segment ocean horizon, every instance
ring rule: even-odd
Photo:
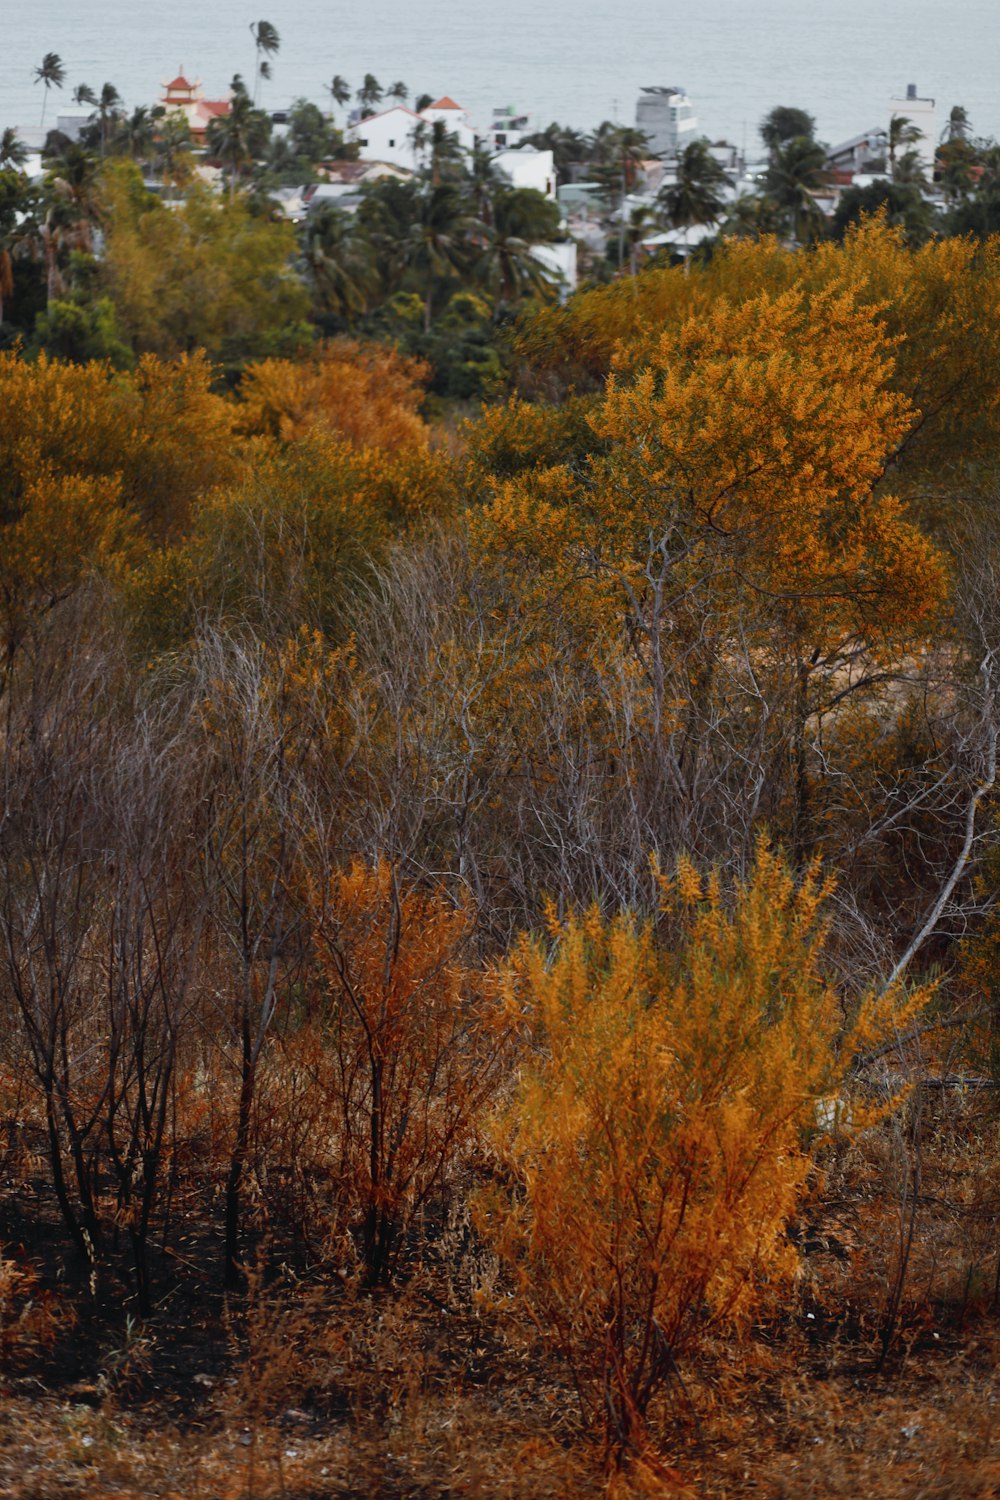
[[[299,96],[330,106],[322,87],[338,72],[355,88],[370,71],[386,86],[401,78],[416,93],[449,94],[468,110],[475,126],[486,127],[493,107],[513,105],[539,128],[554,120],[586,131],[608,118],[632,123],[639,89],[652,84],[682,86],[694,101],[702,134],[756,149],[759,119],[775,104],[798,105],[816,116],[818,136],[831,144],[888,121],[891,97],[905,95],[908,83],[937,100],[940,126],[955,103],[965,106],[975,134],[1000,137],[1000,98],[996,70],[1000,29],[1000,8],[991,0],[958,0],[944,13],[936,0],[836,0],[822,7],[803,6],[800,0],[759,0],[751,9],[737,0],[710,0],[693,11],[674,0],[636,0],[614,20],[589,0],[508,0],[504,7],[387,0],[361,7],[319,0],[257,0],[280,34],[281,47],[259,101],[270,110],[285,108]],[[45,125],[72,111],[71,93],[78,84],[115,84],[129,108],[155,102],[162,85],[180,69],[203,81],[208,97],[223,96],[235,71],[252,80],[255,47],[248,26],[260,16],[235,0],[217,0],[209,12],[202,0],[175,0],[169,10],[106,0],[71,9],[61,0],[39,0],[7,23],[0,67],[0,125],[32,129],[40,124],[43,89],[31,79],[45,52],[58,52],[66,69],[65,88],[49,92]]]

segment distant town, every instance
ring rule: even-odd
[[[508,368],[498,329],[527,308],[658,265],[707,259],[724,239],[774,237],[790,250],[843,236],[866,216],[881,214],[913,247],[952,234],[988,235],[1000,227],[1000,147],[979,137],[961,104],[944,104],[911,83],[880,104],[867,128],[832,146],[817,139],[814,116],[798,104],[774,106],[743,145],[714,138],[699,117],[698,102],[678,85],[652,84],[639,88],[630,121],[604,120],[588,131],[531,118],[510,103],[474,120],[456,92],[413,92],[404,81],[330,79],[322,102],[301,98],[280,111],[264,105],[281,37],[264,21],[252,27],[257,49],[253,77],[209,90],[195,69],[181,62],[153,102],[129,109],[113,83],[73,86],[60,55],[48,53],[34,72],[41,106],[38,126],[6,127],[0,140],[0,342],[75,360],[105,358],[128,367],[144,353],[203,348],[237,379],[247,360],[344,333],[375,338],[431,363],[435,394],[468,399],[487,394]],[[222,278],[241,308],[207,318],[201,262],[207,253],[220,277],[228,255],[241,274]],[[252,290],[241,215],[250,215],[262,269]],[[217,205],[209,252],[202,219],[206,202]],[[170,289],[153,295],[167,258],[173,263]],[[172,231],[154,214],[166,208],[174,222]]]

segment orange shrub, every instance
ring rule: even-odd
[[[372,447],[392,452],[425,447],[429,433],[419,413],[428,367],[387,347],[345,340],[327,344],[316,357],[295,361],[270,359],[248,365],[241,386],[240,424],[247,434],[266,435],[291,443],[320,427],[359,447]]]
[[[841,1089],[854,1050],[926,999],[865,1001],[846,1040],[837,1042],[843,1016],[838,998],[820,970],[826,929],[820,911],[830,887],[813,868],[797,885],[780,858],[762,843],[752,873],[728,904],[715,877],[704,884],[689,865],[680,867],[675,886],[662,881],[664,917],[675,925],[676,941],[664,947],[650,925],[626,913],[608,921],[597,911],[550,922],[549,941],[523,937],[505,972],[508,1012],[523,1028],[525,1046],[516,1094],[497,1123],[497,1142],[518,1186],[480,1199],[480,1224],[517,1272],[520,1295],[543,1331],[569,1360],[590,1416],[605,1429],[609,1457],[620,1460],[645,1450],[645,1416],[686,1352],[713,1326],[738,1334],[754,1311],[794,1276],[798,1259],[784,1232],[812,1163],[806,1138],[816,1130],[817,1100]]]
[[[331,1126],[336,1137],[335,1175],[342,1212],[360,1229],[366,1276],[370,1283],[387,1282],[395,1270],[413,1215],[445,1181],[474,1139],[477,1123],[498,1082],[503,1032],[487,979],[462,961],[461,952],[471,933],[474,917],[467,906],[401,881],[394,866],[383,858],[373,869],[358,859],[310,898],[316,955],[324,986]]]

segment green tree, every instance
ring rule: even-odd
[[[238,369],[246,359],[294,351],[310,340],[302,321],[308,311],[309,293],[291,263],[297,249],[293,225],[255,215],[242,195],[224,201],[201,187],[192,187],[181,205],[170,208],[144,190],[134,165],[120,161],[105,169],[103,222],[106,242],[98,270],[97,294],[112,299],[119,327],[136,352],[170,356],[204,349],[212,359]]]
[[[153,147],[153,168],[163,182],[177,179],[185,165],[190,163],[191,143],[190,129],[186,117],[179,111],[172,111],[156,123]]]
[[[104,157],[112,123],[118,118],[122,107],[122,98],[113,84],[105,82],[96,101],[96,112],[99,124],[100,140],[100,155]]]
[[[79,106],[84,105],[96,106],[97,98],[92,88],[87,83],[82,83],[75,88],[72,95],[73,103]]]
[[[123,338],[116,319],[114,307],[109,298],[101,298],[89,305],[77,301],[53,300],[37,318],[31,347],[34,352],[43,351],[50,356],[78,364],[84,364],[94,360],[107,360],[115,369],[130,369],[135,362],[131,348]]]
[[[294,101],[289,116],[289,126],[287,140],[289,151],[294,157],[311,166],[329,156],[338,142],[340,132],[333,131],[329,121],[317,105],[301,97]]]
[[[814,117],[805,111],[795,107],[783,106],[774,106],[760,123],[759,131],[763,142],[771,156],[776,155],[780,149],[793,139],[804,138],[810,141],[814,139],[815,127]]]
[[[744,193],[730,204],[720,232],[724,238],[759,239],[763,236],[777,235],[782,229],[782,211],[773,198],[766,194]]]
[[[687,145],[678,160],[675,181],[666,185],[658,195],[658,203],[671,227],[687,232],[693,227],[711,224],[718,220],[724,207],[723,190],[731,184],[731,180],[713,156],[706,140],[698,138]]]
[[[14,128],[7,126],[0,135],[0,170],[12,168],[20,168],[25,165],[28,155],[27,147],[18,137]]]
[[[405,82],[400,80],[392,83],[386,92],[386,96],[399,104],[403,104],[409,96],[409,89]]]
[[[942,138],[946,142],[957,140],[968,140],[971,135],[971,126],[966,109],[960,105],[954,105],[951,110]]]
[[[469,231],[481,227],[467,214],[462,193],[453,183],[430,184],[416,200],[416,214],[397,252],[399,265],[423,284],[424,331],[430,333],[435,296],[441,282],[455,277],[469,260]]]
[[[863,188],[853,187],[846,189],[841,195],[831,225],[832,237],[841,241],[849,229],[861,222],[863,218],[883,214],[888,226],[902,228],[909,244],[915,248],[927,242],[934,233],[935,215],[932,207],[915,187],[894,181],[878,180]]]
[[[587,161],[590,151],[586,137],[580,132],[553,122],[542,131],[533,134],[527,138],[527,143],[539,150],[552,150],[557,180],[564,182],[569,178],[573,165]]]
[[[34,70],[34,82],[44,84],[43,103],[40,121],[43,127],[49,89],[55,87],[62,90],[65,79],[65,68],[59,55],[54,52],[49,52],[44,55],[41,65]]]
[[[619,227],[618,246],[618,265],[624,265],[626,230],[626,198],[638,182],[642,162],[650,157],[651,151],[648,135],[634,128],[603,121],[590,139],[592,175],[604,188],[604,196],[610,212],[617,211]]]
[[[4,322],[6,302],[12,297],[14,290],[14,263],[24,230],[28,207],[28,185],[25,177],[11,166],[0,166],[0,326]]]
[[[357,226],[373,248],[373,265],[383,295],[389,295],[398,289],[405,272],[405,265],[399,254],[399,248],[409,235],[418,215],[421,185],[414,180],[402,181],[391,177],[365,186],[356,216]]]
[[[329,84],[324,87],[331,96],[332,103],[336,106],[345,107],[351,99],[351,89],[346,80],[337,73]]]
[[[781,209],[787,230],[800,244],[811,243],[822,235],[825,219],[814,195],[828,184],[829,176],[825,168],[825,151],[816,142],[804,136],[798,136],[775,148],[765,179],[765,190]]]
[[[484,227],[478,265],[479,275],[494,295],[499,309],[531,294],[547,301],[554,293],[553,275],[532,252],[532,246],[555,240],[560,230],[560,214],[556,205],[535,190],[526,188],[507,188],[495,193],[492,204],[492,222]]]
[[[383,98],[383,90],[373,74],[369,73],[364,76],[363,82],[357,93],[357,99],[361,109],[362,119],[372,115]]]
[[[924,164],[919,152],[914,147],[903,152],[896,163],[893,178],[895,183],[919,189],[925,189],[929,186]]]
[[[270,134],[270,120],[263,112],[256,109],[244,89],[236,88],[235,78],[229,112],[210,121],[206,134],[206,143],[209,150],[228,171],[230,196],[234,196],[239,179],[249,165],[264,153]]]
[[[628,215],[625,227],[625,245],[628,253],[630,274],[637,275],[639,267],[639,254],[642,243],[649,235],[662,227],[660,219],[655,207],[648,204],[641,203],[634,206]]]
[[[506,185],[506,180],[496,168],[493,158],[487,150],[477,147],[467,160],[467,189],[477,217],[488,227],[493,221],[493,199]]]
[[[937,152],[935,176],[950,204],[954,206],[972,194],[975,188],[979,165],[978,154],[970,142],[961,136],[956,136],[939,147]]]
[[[325,204],[310,213],[302,233],[302,265],[316,303],[322,314],[344,324],[348,324],[367,309],[376,282],[372,249],[349,215],[333,204]]]
[[[69,144],[54,160],[43,186],[41,215],[36,231],[46,273],[46,306],[65,294],[67,287],[65,272],[74,255],[89,257],[93,249],[94,235],[100,216],[100,194],[98,180],[98,163],[91,153],[81,146]]]
[[[887,150],[890,175],[895,179],[896,175],[897,155],[901,148],[913,148],[923,135],[920,129],[906,116],[894,114],[890,118],[887,136]]]
[[[152,155],[156,132],[156,122],[149,108],[145,106],[137,106],[130,116],[123,117],[120,123],[118,137],[126,153],[134,160],[146,160]]]
[[[466,176],[466,156],[456,133],[449,130],[446,122],[441,120],[427,121],[420,118],[413,127],[412,138],[415,151],[422,157],[424,175],[436,187],[446,180],[456,184]]]
[[[276,55],[280,48],[280,36],[275,26],[267,20],[261,20],[251,25],[250,29],[255,41],[255,64],[253,102],[256,106],[260,79],[270,77],[269,59]]]

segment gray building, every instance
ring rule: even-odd
[[[692,103],[682,88],[651,86],[641,88],[636,110],[636,126],[650,138],[651,152],[667,159],[676,158],[697,135],[698,123]]]

